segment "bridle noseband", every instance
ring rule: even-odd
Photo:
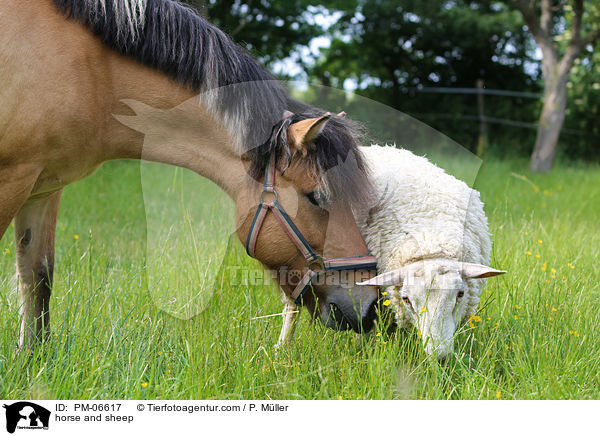
[[[290,295],[296,304],[300,304],[304,293],[311,287],[313,280],[321,274],[330,271],[353,270],[375,270],[377,266],[376,258],[369,255],[330,259],[326,259],[316,254],[280,203],[274,185],[277,158],[274,152],[265,171],[263,189],[260,195],[260,203],[251,224],[245,245],[247,252],[251,257],[255,257],[256,242],[264,220],[269,210],[271,210],[287,234],[303,255],[309,268]]]

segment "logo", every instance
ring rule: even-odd
[[[16,429],[48,429],[49,421],[51,412],[43,407],[33,403],[24,401],[2,406],[6,409],[6,428],[9,433],[14,433]]]

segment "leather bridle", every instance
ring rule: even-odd
[[[305,293],[311,287],[313,280],[323,273],[331,271],[352,270],[375,270],[377,266],[376,258],[370,255],[328,259],[324,258],[315,252],[294,223],[278,200],[277,192],[274,186],[277,156],[274,152],[265,171],[263,189],[260,195],[260,203],[251,224],[245,245],[247,252],[251,257],[255,257],[255,250],[258,237],[264,220],[269,210],[273,211],[276,218],[286,233],[303,255],[309,268],[290,295],[296,304],[300,304]]]

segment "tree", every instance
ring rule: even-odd
[[[301,46],[307,46],[311,39],[320,35],[324,32],[323,28],[315,23],[311,14],[306,12],[313,2],[309,0],[291,0],[283,2],[274,0],[247,1],[233,0],[185,0],[186,3],[194,7],[204,16],[224,31],[235,41],[247,49],[267,67],[272,67],[274,63],[289,56]],[[312,10],[318,10],[317,6]]]
[[[393,107],[424,121],[465,146],[475,150],[478,134],[476,95],[420,93],[421,88],[447,87],[456,88],[474,88],[479,79],[483,79],[487,88],[538,92],[538,62],[530,56],[535,50],[535,45],[528,32],[523,29],[520,13],[499,2],[464,0],[361,0],[332,2],[331,8],[344,12],[337,24],[330,29],[331,47],[323,53],[309,73],[315,81],[340,88],[346,83],[358,85],[357,93]],[[537,101],[490,97],[488,116],[529,121],[527,117],[536,111]],[[504,153],[509,142],[518,144],[533,140],[532,132],[521,128],[509,131],[503,126],[489,125],[489,133],[496,143],[503,142]]]
[[[594,43],[600,36],[600,28],[591,29],[583,36],[584,16],[588,17],[597,13],[598,5],[582,0],[572,0],[571,6],[563,2],[554,2],[550,0],[541,0],[540,14],[536,13],[535,0],[513,0],[514,5],[521,14],[528,28],[542,52],[542,74],[545,82],[544,87],[544,100],[539,120],[536,140],[530,163],[530,170],[540,172],[549,171],[552,167],[560,134],[564,121],[567,102],[567,85],[570,73],[575,61],[586,47]],[[562,48],[561,39],[568,40],[566,48]],[[563,38],[555,38],[561,29]],[[590,7],[586,15],[586,6]]]

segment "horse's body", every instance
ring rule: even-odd
[[[90,174],[105,161],[117,159],[144,159],[188,168],[214,181],[236,201],[241,238],[249,227],[248,218],[259,194],[249,183],[248,171],[261,177],[260,168],[269,149],[251,154],[252,148],[265,141],[271,128],[281,117],[284,109],[295,112],[311,109],[289,98],[277,85],[264,82],[257,98],[255,88],[245,93],[213,94],[216,86],[269,78],[258,65],[216,29],[191,12],[167,0],[127,0],[114,4],[112,0],[23,0],[19,2],[0,0],[0,237],[14,218],[17,247],[17,264],[22,302],[21,344],[29,344],[49,323],[49,303],[54,257],[54,234],[61,193],[64,186]],[[279,148],[283,157],[288,153],[291,164],[285,175],[278,174],[277,184],[289,193],[279,198],[284,204],[287,195],[299,204],[297,224],[321,253],[326,250],[325,241],[327,223],[332,224],[334,217],[315,209],[302,195],[321,188],[323,173],[313,177],[315,168],[323,172],[324,155],[337,160],[336,150],[321,150],[316,142],[297,146],[303,151]],[[274,270],[282,266],[300,269],[304,268],[296,250],[272,218],[267,218],[257,246],[257,258]],[[142,107],[136,101],[155,109],[176,109],[177,119],[163,118],[165,137],[185,130],[193,140],[175,143],[166,140],[156,145],[144,143],[144,135],[122,122]],[[353,222],[349,231],[345,215],[343,241],[329,238],[330,255],[354,255],[366,253],[366,246]],[[321,132],[327,143],[335,143],[333,135],[344,131],[344,120],[335,120]],[[161,29],[160,7],[179,14],[169,30]],[[358,167],[344,178],[367,185],[360,157]],[[154,40],[174,38],[169,32],[179,32],[181,41],[170,41],[176,55],[169,57],[167,42]],[[196,39],[205,45],[184,55],[185,43],[195,45]],[[364,304],[371,306],[376,294],[372,288],[364,298]],[[363,191],[348,194],[344,200],[362,200]],[[128,14],[119,15],[119,4],[129,4]],[[347,154],[356,148],[350,136],[350,143],[344,146]],[[315,311],[318,303],[308,298],[306,302]],[[316,296],[326,296],[328,288],[324,286]],[[203,66],[193,60],[199,52]],[[245,152],[252,157],[241,159]]]

